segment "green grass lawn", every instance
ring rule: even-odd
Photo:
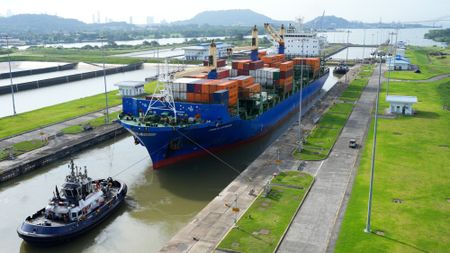
[[[100,110],[105,108],[105,97],[103,93],[96,95],[78,99],[28,112],[2,118],[0,118],[0,138],[4,138],[12,135],[21,133],[51,124],[63,121],[75,117],[80,116]],[[121,96],[117,95],[119,91],[115,90],[108,93],[108,98],[109,106],[115,106],[121,104],[122,100]],[[152,82],[145,84],[144,89],[153,92],[156,82]]]
[[[410,59],[411,63],[419,66],[421,73],[414,73],[411,71],[391,71],[390,78],[395,79],[400,79],[419,80],[428,79],[434,76],[450,73],[450,57],[441,58],[436,56],[430,56],[429,53],[436,51],[444,51],[450,54],[450,48],[445,49],[417,47],[410,46],[407,50],[405,56]],[[389,73],[385,72],[385,77],[388,77]]]
[[[99,94],[93,96],[82,98],[51,106],[24,113],[17,114],[16,116],[11,116],[0,118],[0,138],[1,138],[31,130],[51,124],[63,121],[75,117],[103,109],[105,106],[105,98],[104,94]],[[113,106],[121,104],[121,97],[117,95],[119,91],[115,90],[108,93],[109,105]]]
[[[340,133],[353,109],[355,100],[358,100],[368,81],[368,77],[372,75],[374,65],[367,65],[362,66],[357,78],[353,80],[344,92],[340,95],[340,100],[345,101],[345,103],[338,103],[329,108],[329,109],[322,117],[317,125],[307,137],[301,153],[295,150],[293,155],[298,159],[307,160],[321,160],[327,158],[329,153]]]
[[[23,141],[15,144],[10,147],[12,152],[14,156],[17,156],[22,154],[47,145],[48,142],[44,140],[31,140],[29,141]],[[4,159],[8,158],[10,152],[6,149],[1,149],[0,152],[0,161],[4,160]]]
[[[231,229],[224,239],[219,243],[218,249],[224,249],[239,252],[258,253],[273,252],[299,206],[303,200],[307,189],[309,188],[313,181],[313,177],[306,173],[295,171],[282,172],[271,181],[282,186],[272,186],[272,189],[266,198],[260,195],[239,220],[236,227]],[[301,189],[295,188],[289,188],[285,186],[290,186],[301,187]]]
[[[444,104],[449,104],[450,96],[450,78],[438,82],[424,83],[392,83],[389,87],[391,94],[408,95],[417,96],[419,101],[414,107],[417,112],[415,116],[400,116],[394,119],[380,118],[378,124],[377,145],[372,212],[372,231],[382,231],[385,235],[368,234],[363,232],[366,222],[373,130],[372,125],[363,152],[362,157],[336,246],[336,252],[449,252],[450,238],[450,165],[450,115],[449,111],[443,108]],[[380,104],[380,113],[389,106],[385,101],[385,93],[381,91]],[[402,203],[394,203],[393,199],[400,199]]]
[[[63,129],[62,128],[62,132],[65,134],[75,134],[83,132],[84,128],[82,126],[89,125],[94,128],[96,128],[100,126],[105,125],[105,116],[101,116],[101,117],[96,118],[82,123],[82,124],[70,126]],[[115,120],[121,112],[112,112],[114,113],[109,113],[109,120],[108,124]]]

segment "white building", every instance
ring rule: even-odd
[[[398,56],[394,57],[396,58],[392,57],[387,58],[386,63],[389,70],[409,70],[411,69],[411,65],[408,59],[403,57]]]
[[[285,46],[285,54],[289,56],[319,56],[320,54],[321,45],[326,45],[327,43],[325,37],[317,37],[317,34],[313,32],[298,32],[302,30],[302,24],[300,23],[297,27],[291,24],[290,24],[284,36]]]
[[[403,96],[393,95],[389,95],[386,97],[386,101],[390,103],[389,112],[389,113],[394,114],[413,115],[413,111],[414,112],[412,107],[414,103],[417,103],[417,97],[413,96]]]
[[[185,57],[186,60],[208,60],[210,43],[201,43],[201,44],[194,46],[184,47]],[[220,42],[215,42],[217,50],[217,57],[219,58],[223,58],[227,57],[227,48],[231,48],[233,46],[232,45]]]
[[[144,93],[144,86],[145,82],[139,81],[123,81],[116,84],[114,85],[119,87],[119,91],[122,97],[123,96],[136,96],[140,95]]]

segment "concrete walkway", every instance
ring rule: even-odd
[[[0,140],[0,149],[2,149],[16,143],[35,139],[48,138],[48,145],[38,149],[31,151],[19,156],[14,160],[5,160],[0,162],[0,173],[17,164],[22,163],[32,157],[35,157],[37,153],[48,152],[66,143],[80,138],[80,134],[56,136],[58,135],[56,134],[66,127],[80,124],[99,117],[104,116],[104,110],[102,110],[65,121],[50,125],[49,126],[30,131],[13,137]],[[121,105],[109,108],[109,113],[120,111],[122,107]]]
[[[378,84],[378,78],[379,72],[377,67],[369,81],[340,135],[328,158],[321,162],[310,162],[304,170],[316,176],[316,180],[302,207],[296,216],[278,250],[278,252],[284,253],[311,252],[326,252],[331,240],[337,237],[332,235],[339,231],[339,224],[338,219],[343,217],[339,215],[346,193],[351,193],[351,180],[357,166],[359,149],[349,149],[348,144],[350,138],[355,138],[360,145],[363,141],[371,121],[372,111],[374,107],[374,102],[376,98],[376,88]],[[334,240],[331,245],[334,249]],[[344,210],[340,213],[343,214]]]

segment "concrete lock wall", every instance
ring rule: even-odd
[[[33,81],[24,83],[14,84],[12,86],[15,92],[17,92],[45,87],[71,82],[92,78],[103,76],[104,72],[102,69],[95,71],[64,76],[46,79]],[[143,63],[135,63],[124,66],[117,67],[113,68],[105,69],[105,74],[107,75],[136,70],[142,68]],[[0,86],[0,95],[7,94],[11,93],[11,84],[6,86]]]
[[[31,75],[47,73],[59,71],[68,70],[75,68],[78,64],[79,63],[68,63],[70,64],[66,64],[50,67],[42,68],[26,70],[17,71],[11,72],[12,77],[19,77]],[[0,79],[6,79],[10,78],[10,74],[9,72],[7,73],[1,73],[0,75]]]

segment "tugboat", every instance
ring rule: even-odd
[[[84,167],[84,174],[82,168],[74,165],[72,160],[68,166],[71,171],[67,176],[60,193],[56,185],[54,195],[45,208],[28,217],[17,230],[18,235],[28,243],[44,245],[50,245],[65,242],[72,238],[80,235],[93,228],[106,218],[117,209],[124,200],[127,192],[127,186],[122,182],[111,178],[94,180],[88,177],[86,167]]]
[[[349,70],[348,66],[343,62],[340,62],[338,66],[336,68],[335,67],[333,71],[335,74],[339,74],[343,75],[346,74]]]

